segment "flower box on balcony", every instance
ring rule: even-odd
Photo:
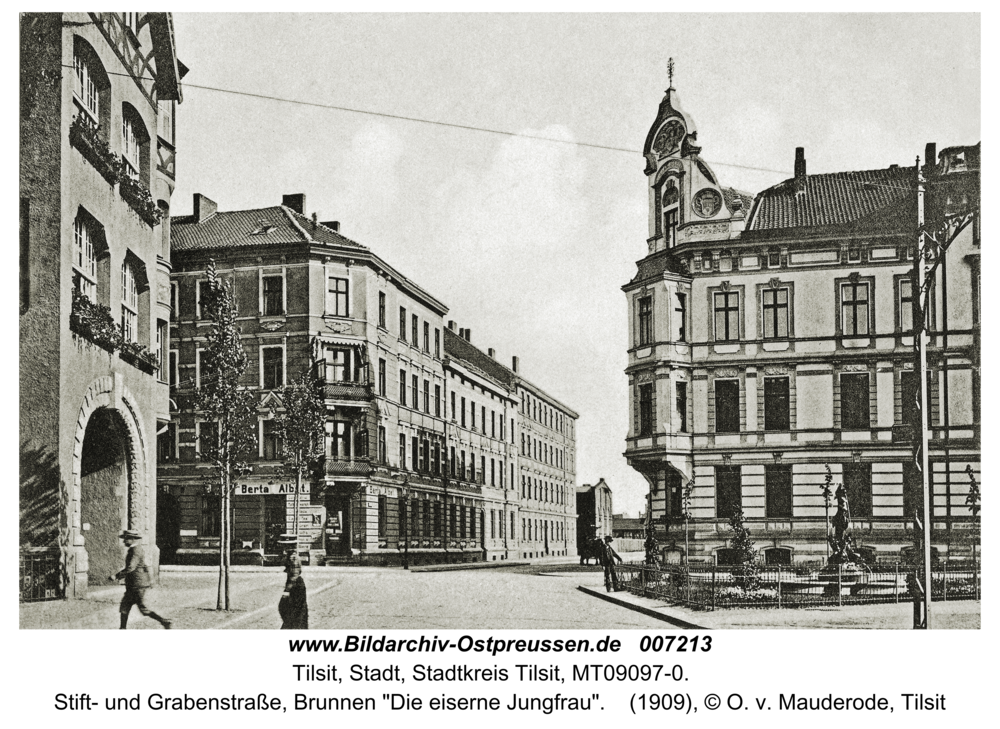
[[[83,156],[112,187],[118,181],[120,176],[118,159],[106,141],[101,138],[98,127],[87,122],[76,116],[71,124],[70,129],[70,139],[71,145],[79,150]]]
[[[148,226],[152,227],[159,223],[161,216],[160,211],[153,200],[148,189],[141,182],[126,175],[122,175],[119,181],[119,191],[120,195]]]
[[[73,332],[113,354],[121,345],[121,336],[119,328],[114,319],[109,308],[93,302],[85,295],[74,290],[72,306],[70,317],[70,327]]]
[[[136,343],[125,341],[122,345],[119,355],[122,360],[142,371],[148,374],[153,374],[158,368],[159,364],[157,358],[143,346]]]

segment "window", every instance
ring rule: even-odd
[[[686,331],[686,315],[687,303],[686,305],[687,295],[684,293],[675,293],[675,305],[674,314],[675,318],[674,327],[675,341],[682,342],[687,342]]]
[[[345,317],[349,316],[348,297],[348,280],[343,278],[330,277],[328,281],[327,306],[327,313],[334,316]]]
[[[135,265],[127,256],[122,266],[122,307],[121,326],[123,339],[128,342],[138,342],[138,294]]]
[[[380,463],[385,464],[387,463],[387,449],[386,428],[383,426],[379,426],[378,431],[378,459]]]
[[[400,432],[399,439],[399,469],[406,469],[406,435]]]
[[[413,409],[419,409],[419,376],[415,374],[411,376],[411,401]]]
[[[432,473],[436,475],[441,475],[441,447],[440,443],[435,442],[432,457]]]
[[[344,349],[329,349],[326,353],[326,380],[329,382],[343,382],[352,381],[350,366],[350,350]]]
[[[496,412],[491,409],[491,413],[490,424],[491,422],[490,434],[492,438],[496,438]]]
[[[386,293],[380,291],[378,294],[378,326],[382,328],[386,328]]]
[[[434,329],[435,335],[434,339],[435,341],[435,346],[434,355],[436,358],[440,358],[440,329],[436,328]]]
[[[99,69],[93,59],[85,58],[78,50],[74,52],[74,102],[81,119],[92,126],[97,126],[100,120],[101,106],[101,93],[103,69]]]
[[[218,442],[218,426],[217,422],[211,421],[202,421],[197,423],[197,448],[198,454],[207,457],[214,455]]]
[[[639,384],[639,436],[648,436],[652,435],[654,418],[653,413],[654,402],[653,397],[653,384]]]
[[[479,479],[480,483],[485,484],[486,472],[486,459],[484,455],[480,457],[480,464]]]
[[[790,430],[789,383],[789,377],[764,377],[764,430],[785,431]]]
[[[423,329],[423,351],[429,353],[430,351],[430,326],[428,322],[424,322]]]
[[[441,386],[435,383],[434,408],[434,413],[436,417],[441,417]]]
[[[840,375],[841,429],[850,430],[864,430],[870,428],[870,404],[869,373],[845,373]]]
[[[284,352],[283,347],[279,346],[261,347],[261,380],[263,389],[277,389],[283,386],[284,382]]]
[[[865,282],[849,282],[841,284],[841,294],[842,328],[844,336],[863,336],[869,334],[869,284]]]
[[[871,468],[870,464],[858,463],[850,463],[843,466],[843,480],[852,518],[872,516],[872,489]]]
[[[715,341],[736,341],[740,339],[739,322],[739,292],[714,292],[715,330]]]
[[[416,348],[419,344],[418,333],[419,327],[419,323],[418,316],[414,313],[411,317],[411,334],[412,338],[410,343]]]
[[[470,403],[470,426],[471,430],[476,430],[476,409],[474,403]]]
[[[913,331],[913,293],[911,280],[907,278],[898,280],[898,287],[899,303],[898,307],[899,315],[899,328],[904,333]]]
[[[715,380],[715,399],[716,433],[735,433],[740,432],[740,389],[738,380]]]
[[[727,519],[731,517],[742,508],[740,466],[717,466],[715,470],[716,486],[716,514],[717,518]]]
[[[169,355],[169,385],[171,388],[178,386],[179,382],[178,371],[178,362],[179,354],[177,350],[170,350]]]
[[[676,234],[678,222],[678,211],[676,207],[665,212],[664,217],[665,239],[666,246],[671,249],[676,243]]]
[[[421,457],[418,438],[415,436],[411,436],[411,470],[417,471],[420,466],[420,455]]]
[[[279,275],[262,277],[262,316],[277,316],[284,314],[284,306],[283,277]]]
[[[197,316],[199,320],[204,320],[206,312],[203,311],[203,302],[207,296],[209,291],[209,282],[206,280],[198,280],[196,283],[196,304]]]
[[[457,474],[456,450],[453,445],[450,449],[449,468],[450,476],[454,478]]]
[[[652,297],[643,297],[638,300],[639,346],[651,344],[653,340],[652,321]]]
[[[423,409],[425,413],[430,414],[430,384],[428,380],[423,380],[423,402],[424,406]]]
[[[378,380],[378,389],[379,395],[385,397],[387,392],[386,371],[386,360],[382,358],[379,359]]]
[[[401,405],[405,406],[407,405],[406,380],[406,371],[401,369],[399,376],[399,401]]]
[[[466,427],[466,400],[463,396],[461,399],[461,405],[460,424],[462,428]]]
[[[471,482],[476,482],[476,460],[474,452],[470,451],[468,464],[469,466],[468,480]]]
[[[74,222],[73,287],[77,292],[86,296],[96,303],[97,297],[97,283],[96,226],[86,217],[79,212]]]
[[[687,419],[687,382],[675,382],[676,407],[678,418],[678,432],[684,433],[688,432]],[[562,454],[560,451],[560,467],[562,464]]]
[[[399,312],[399,339],[405,342],[406,340],[406,331],[407,313],[405,307],[400,307]]]
[[[330,455],[334,458],[340,460],[349,460],[351,457],[351,423],[344,421],[332,421],[330,426],[331,428],[331,446]]]
[[[792,488],[791,465],[765,465],[766,513],[767,518],[792,518]]]
[[[122,172],[132,179],[138,180],[143,170],[142,159],[142,149],[148,137],[140,122],[135,117],[130,107],[123,108],[122,120]]]
[[[456,420],[456,395],[453,391],[450,398],[451,414],[451,420],[454,421]]]
[[[158,462],[162,463],[175,461],[177,459],[176,438],[177,428],[176,423],[171,422],[167,424],[165,431],[157,435],[157,448]]]
[[[281,452],[281,442],[279,435],[276,420],[262,420],[262,449],[261,454],[264,460],[279,460]]]
[[[767,251],[767,266],[770,268],[780,267],[780,249],[777,247],[770,247]]]
[[[483,434],[487,434],[486,423],[486,410],[485,406],[481,406],[481,410],[480,413],[481,417],[480,421]]]
[[[762,294],[763,326],[763,335],[765,339],[788,338],[788,296],[789,292],[787,288],[777,288],[775,289],[763,289]]]
[[[159,366],[158,373],[158,377],[159,381],[164,382],[168,381],[169,375],[169,342],[168,325],[166,321],[162,320],[157,320],[156,337],[156,348]]]
[[[219,496],[209,494],[201,496],[201,501],[202,509],[198,535],[204,537],[220,537],[221,511],[221,500]]]

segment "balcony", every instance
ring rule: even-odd
[[[373,471],[370,462],[366,459],[339,460],[327,458],[324,465],[324,473],[328,476],[367,476]]]
[[[366,401],[372,400],[373,396],[371,388],[368,384],[352,382],[327,382],[324,386],[324,397],[329,400]]]

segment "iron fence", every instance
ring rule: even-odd
[[[617,567],[621,585],[633,594],[681,604],[700,609],[735,608],[786,608],[903,602],[912,600],[919,589],[918,577],[920,568],[911,564],[878,564],[863,568],[831,567],[811,565],[761,566],[751,569],[741,566],[662,565],[648,566],[637,563],[627,563]],[[981,574],[979,567],[964,563],[941,563],[932,569],[931,592],[933,600],[980,600]]]
[[[64,595],[60,556],[58,552],[45,551],[39,552],[28,552],[22,551],[19,556],[19,596],[21,602],[30,602],[57,599],[61,599]]]

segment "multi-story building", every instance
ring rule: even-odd
[[[869,557],[893,559],[907,556],[913,545],[913,517],[921,501],[920,478],[913,464],[915,392],[912,303],[917,200],[915,167],[808,175],[803,149],[796,150],[794,177],[753,196],[724,186],[700,154],[694,124],[669,88],[644,144],[649,194],[649,240],[635,277],[624,288],[629,306],[629,377],[632,415],[625,456],[649,483],[653,520],[668,551],[683,551],[684,539],[673,527],[684,511],[684,492],[690,484],[691,561],[727,561],[728,518],[741,508],[764,558],[777,564],[825,557],[827,511],[822,492],[828,468],[834,488],[842,482],[848,494],[855,542]],[[966,216],[941,265],[933,271],[929,361],[930,449],[933,501],[933,540],[940,557],[968,555],[969,511],[965,503],[971,478],[979,479],[979,216]],[[978,206],[979,146],[949,148],[938,154],[927,145],[928,221]]]
[[[602,477],[595,485],[584,484],[576,489],[577,535],[577,548],[582,552],[584,548],[596,539],[614,535],[613,492]]]
[[[233,500],[234,560],[255,561],[278,553],[277,540],[282,533],[296,532],[306,550],[329,561],[355,557],[382,562],[444,562],[507,559],[520,554],[515,527],[520,504],[516,490],[516,375],[471,345],[467,329],[456,334],[454,322],[444,323],[447,306],[365,247],[339,234],[339,222],[320,222],[306,215],[304,195],[286,195],[280,206],[222,213],[211,200],[196,194],[193,215],[173,219],[175,321],[170,374],[178,410],[162,438],[160,480],[172,509],[162,519],[161,537],[183,561],[212,559],[220,544],[220,497],[205,490],[209,465],[198,460],[200,439],[215,437],[213,425],[200,422],[191,397],[199,382],[199,348],[209,324],[199,314],[198,295],[210,261],[235,292],[243,343],[251,363],[243,384],[259,393],[259,441],[254,473],[238,481]],[[290,478],[281,472],[274,420],[284,384],[311,370],[323,379],[328,420],[324,463],[297,496]]]
[[[124,552],[117,535],[126,527],[147,536],[147,557],[156,567],[156,432],[170,418],[162,348],[168,340],[170,255],[168,211],[174,183],[174,106],[181,101],[180,78],[186,70],[176,57],[171,15],[164,13],[26,13],[21,16],[20,202],[20,447],[21,467],[20,540],[22,549],[48,550],[60,558],[60,591],[78,597],[119,570]]]

